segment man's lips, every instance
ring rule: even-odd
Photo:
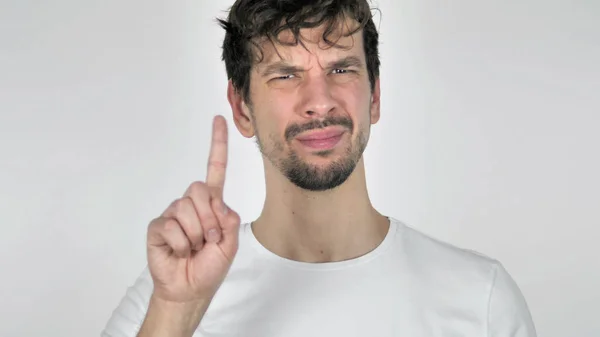
[[[308,132],[297,137],[298,141],[316,141],[328,139],[340,136],[344,131],[343,129],[336,128],[334,129],[317,130]]]
[[[313,150],[318,150],[320,151],[329,150],[335,147],[339,142],[341,140],[345,130],[340,128],[331,128],[329,129],[312,131],[308,133],[305,133],[300,136],[296,138],[302,145]]]

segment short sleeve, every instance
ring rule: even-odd
[[[146,315],[153,289],[153,282],[148,268],[146,268],[137,279],[133,285],[128,288],[125,295],[120,302],[118,306],[114,309],[110,318],[101,334],[101,337],[135,337],[139,331]]]
[[[491,289],[488,306],[488,337],[537,337],[533,321],[525,299],[521,291],[516,283],[501,264],[497,262]]]

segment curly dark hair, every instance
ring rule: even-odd
[[[380,64],[378,46],[379,35],[374,23],[371,8],[367,0],[236,0],[230,11],[226,20],[217,19],[226,32],[223,44],[222,59],[225,63],[227,75],[236,91],[241,94],[243,99],[249,103],[250,72],[254,63],[262,61],[263,55],[258,42],[262,37],[282,45],[290,45],[278,39],[279,33],[288,29],[293,33],[294,39],[291,45],[304,44],[300,40],[300,30],[304,28],[312,28],[324,25],[323,40],[331,46],[337,46],[335,41],[329,39],[330,35],[335,32],[336,28],[348,18],[358,22],[358,26],[346,34],[349,36],[363,29],[363,40],[367,69],[372,91],[379,74],[379,68]],[[254,53],[254,46],[259,52],[260,57]]]

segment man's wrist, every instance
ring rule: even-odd
[[[210,299],[199,299],[188,302],[178,302],[166,300],[153,295],[150,300],[147,315],[137,337],[191,337],[199,324],[210,303]]]

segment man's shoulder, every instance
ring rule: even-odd
[[[488,279],[500,265],[499,261],[478,251],[457,246],[446,241],[441,240],[394,219],[398,224],[401,232],[400,239],[402,241],[400,246],[407,259],[407,263],[424,272],[447,272],[458,276],[461,272],[467,275],[477,276]]]

